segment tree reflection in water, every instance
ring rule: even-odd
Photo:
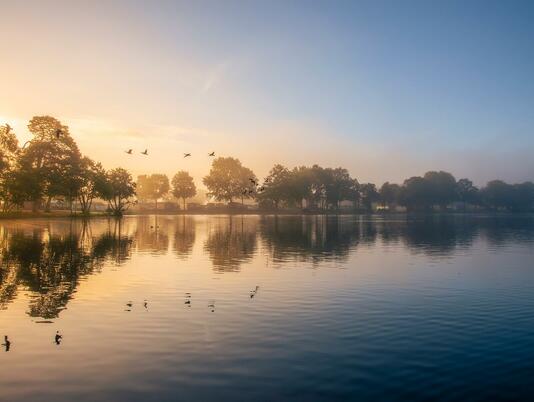
[[[100,223],[101,234],[93,236],[89,223],[85,221],[70,230],[55,234],[51,226],[44,230],[34,230],[29,233],[22,229],[16,229],[11,232],[4,229],[2,233],[0,271],[0,307],[4,308],[16,295],[17,289],[26,289],[31,292],[31,296],[28,314],[33,317],[39,317],[47,319],[56,318],[66,306],[81,279],[100,270],[105,261],[120,264],[129,259],[132,237],[123,233],[121,220],[111,220],[106,223]]]
[[[169,251],[169,238],[173,239],[172,250],[181,259],[191,257],[199,228],[208,230],[203,249],[216,272],[239,272],[242,265],[256,258],[264,258],[269,262],[297,261],[319,268],[324,261],[344,261],[360,247],[398,247],[434,258],[453,257],[458,250],[470,248],[477,241],[484,241],[491,247],[534,243],[534,218],[530,215],[504,216],[483,216],[469,215],[447,216],[430,215],[426,216],[370,217],[360,216],[268,216],[198,217],[188,216],[166,217],[131,217],[120,220],[96,219],[89,222],[80,220],[48,221],[37,224],[32,221],[20,221],[6,225],[0,224],[0,308],[5,309],[7,304],[16,298],[18,290],[30,291],[29,313],[32,317],[55,318],[65,308],[81,280],[102,269],[105,263],[119,265],[125,262],[133,252],[149,252],[155,259]],[[205,224],[197,224],[200,218]]]
[[[190,255],[192,251],[196,236],[196,221],[194,217],[182,215],[181,217],[177,217],[175,221],[174,234],[174,243],[173,247],[174,251],[179,258],[184,259]]]
[[[257,230],[257,218],[251,219],[241,216],[235,217],[231,216],[227,218],[216,218],[208,230],[208,237],[204,245],[204,249],[208,254],[213,264],[214,268],[217,272],[236,272],[240,270],[240,265],[245,262],[252,260],[257,246],[256,238]]]
[[[356,247],[362,236],[358,223],[353,220],[338,216],[268,216],[261,219],[261,235],[263,244],[273,262],[281,262],[293,259],[299,261],[312,261],[315,265],[326,259],[345,259],[351,249]]]

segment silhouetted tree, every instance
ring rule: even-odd
[[[135,195],[136,184],[134,182],[130,173],[122,168],[117,168],[110,171],[106,176],[106,181],[102,187],[102,198],[108,201],[109,209],[114,215],[121,216],[133,202],[131,198]]]
[[[48,116],[35,116],[29,121],[28,128],[33,138],[27,147],[22,151],[19,163],[24,178],[30,175],[36,176],[31,185],[38,185],[37,188],[28,189],[27,194],[34,203],[34,211],[42,198],[46,199],[45,209],[49,211],[52,198],[58,196],[72,197],[72,177],[76,174],[77,166],[81,159],[81,155],[76,144],[70,135],[68,127],[63,125],[55,118]]]
[[[86,156],[81,161],[81,168],[78,187],[77,196],[83,213],[88,214],[91,208],[93,200],[98,197],[103,197],[106,189],[106,172],[100,163],[96,163]]]
[[[401,188],[398,184],[394,184],[387,182],[382,185],[379,191],[380,197],[380,201],[389,209],[395,205],[399,203]]]
[[[157,210],[157,201],[168,193],[170,188],[169,183],[168,177],[164,174],[153,174],[151,175],[142,175],[138,176],[137,181],[136,190],[138,198],[143,199],[150,199],[155,201],[155,209]]]
[[[193,179],[188,172],[184,171],[178,171],[174,176],[172,180],[172,192],[173,196],[183,201],[183,210],[187,209],[186,208],[186,199],[196,196],[196,187],[194,183]]]
[[[430,196],[430,187],[428,181],[422,177],[416,176],[405,180],[400,193],[400,203],[410,211],[417,210],[425,210],[430,208],[432,202]]]
[[[203,182],[208,189],[208,195],[219,201],[223,201],[232,202],[234,198],[241,197],[245,191],[244,184],[244,173],[245,171],[241,163],[238,159],[229,157],[221,157],[214,160],[209,174],[203,178]],[[255,175],[251,178],[255,179]],[[246,172],[251,174],[251,171]]]
[[[474,205],[479,204],[480,200],[479,189],[475,186],[474,186],[472,181],[468,179],[464,178],[459,180],[456,184],[457,196],[459,201],[461,201],[464,205],[464,209],[466,204]]]
[[[364,184],[360,184],[359,189],[361,197],[361,201],[363,206],[365,210],[370,211],[372,210],[372,204],[380,200],[380,196],[377,190],[375,185],[371,183],[366,183]]]
[[[6,211],[12,208],[16,204],[16,200],[11,195],[9,188],[9,183],[12,178],[12,175],[16,168],[18,152],[19,152],[18,143],[16,136],[10,126],[6,124],[5,126],[0,126],[0,201],[2,210]]]
[[[439,205],[443,211],[449,204],[457,199],[457,192],[456,181],[453,175],[447,172],[441,171],[437,172],[433,171],[425,173],[424,178],[427,182],[429,202],[433,205]]]
[[[259,203],[264,205],[269,204],[276,209],[278,209],[282,201],[288,201],[288,195],[290,191],[290,171],[285,167],[277,163],[270,171],[263,184],[264,190],[258,196]]]

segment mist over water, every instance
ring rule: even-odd
[[[132,216],[121,219],[1,221],[0,226],[0,336],[9,335],[11,350],[0,349],[0,399],[10,401],[93,401],[260,400],[478,400],[517,399],[534,393],[531,377],[534,372],[534,269],[534,216],[530,215],[433,215],[407,218],[403,216]],[[60,345],[53,342],[57,330],[64,336]]]

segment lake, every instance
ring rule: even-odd
[[[425,400],[511,400],[534,396],[534,216],[450,215],[446,216],[129,216],[122,219],[0,221],[0,336],[8,335],[11,345],[0,350],[0,401],[168,401],[299,400],[303,401],[360,400],[412,401]],[[57,330],[62,338],[55,342]]]

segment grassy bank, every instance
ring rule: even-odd
[[[40,211],[36,212],[28,211],[11,211],[9,212],[0,212],[0,219],[25,219],[48,218],[82,218],[99,217],[106,216],[106,214],[99,212],[92,212],[89,216],[78,213],[73,215],[70,211],[54,211],[48,212]]]

